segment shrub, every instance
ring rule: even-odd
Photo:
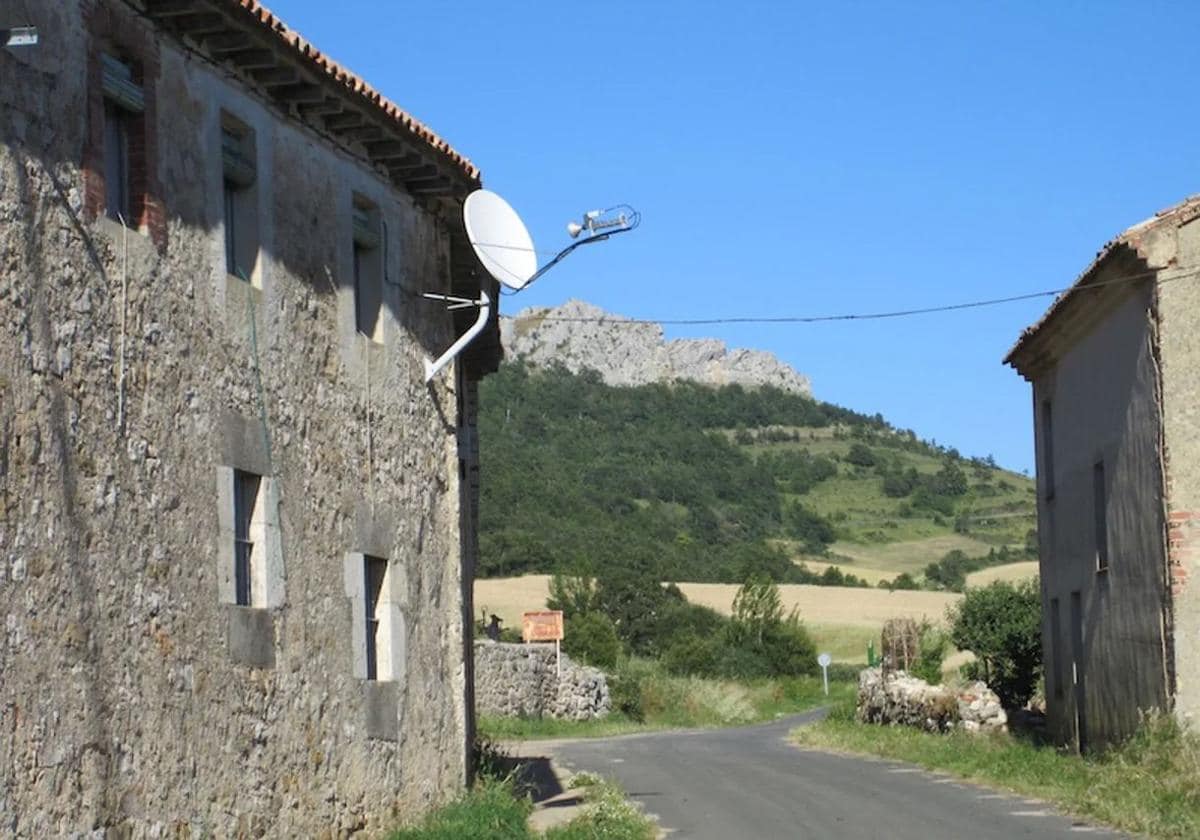
[[[661,587],[659,576],[646,569],[614,569],[597,581],[595,598],[598,609],[611,619],[621,640],[626,644],[631,652],[640,655],[657,655],[660,651],[662,618],[674,599]]]
[[[916,469],[911,467],[907,470],[887,472],[883,477],[882,489],[885,495],[894,498],[902,498],[908,496],[918,486],[920,479]]]
[[[591,577],[556,574],[551,577],[547,602],[548,609],[564,611],[564,620],[569,620],[578,615],[595,611],[598,607],[597,587],[595,581]]]
[[[763,646],[763,653],[768,665],[767,676],[790,676],[816,673],[818,666],[816,660],[817,653],[815,644],[800,621],[797,614],[794,610],[786,619],[769,628]]]
[[[733,604],[734,615],[725,633],[725,645],[718,662],[718,670],[725,676],[741,678],[811,674],[817,670],[815,645],[794,611],[784,620],[777,584],[765,578],[751,578],[739,589]]]
[[[786,507],[785,524],[788,534],[802,542],[805,550],[810,553],[824,554],[826,545],[835,541],[835,532],[829,520],[812,510],[797,502]]]
[[[1016,585],[998,580],[986,587],[968,590],[962,601],[947,613],[952,625],[951,640],[958,648],[972,651],[978,660],[975,671],[997,694],[1006,708],[1020,708],[1031,698],[1041,672],[1041,602],[1039,589],[1033,581],[1024,581]]]
[[[612,706],[615,710],[624,714],[632,720],[640,722],[646,719],[642,694],[642,682],[648,675],[648,668],[635,660],[624,660],[615,671],[608,676],[608,684]]]
[[[679,675],[688,675],[711,676],[719,673],[719,669],[722,651],[720,637],[706,636],[678,637],[666,650],[662,660],[664,667],[671,673]]]
[[[848,463],[858,466],[869,467],[876,465],[876,458],[874,452],[868,447],[861,443],[853,443],[850,448],[844,459]]]
[[[562,647],[567,654],[589,665],[608,670],[614,668],[622,651],[621,643],[613,623],[605,614],[597,612],[585,612],[565,620],[564,635]]]
[[[941,630],[927,623],[921,623],[918,656],[911,670],[912,674],[932,685],[942,683],[942,668],[948,643],[946,636]]]

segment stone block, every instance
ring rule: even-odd
[[[362,686],[363,703],[366,733],[369,738],[392,741],[398,740],[399,724],[398,684],[390,681],[363,681]]]
[[[274,619],[271,610],[239,606],[227,606],[227,636],[228,650],[230,657],[235,663],[257,668],[269,669],[275,667],[275,644]]]

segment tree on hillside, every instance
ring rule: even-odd
[[[796,501],[788,506],[785,518],[785,525],[790,536],[801,541],[806,552],[817,554],[823,554],[827,545],[835,540],[835,532],[831,523],[819,514]]]
[[[864,444],[856,442],[852,444],[844,460],[849,463],[857,466],[870,467],[876,465],[876,458],[874,452]]]

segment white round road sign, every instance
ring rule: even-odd
[[[826,653],[821,653],[818,657],[818,663],[822,668],[826,668],[831,664],[832,660],[830,654]]]

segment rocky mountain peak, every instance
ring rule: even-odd
[[[667,341],[661,324],[631,322],[629,318],[608,312],[587,302],[572,299],[558,307],[531,307],[501,321],[501,339],[507,355],[536,366],[559,362],[574,373],[589,368],[599,372],[607,384],[621,386],[687,380],[710,386],[739,384],[745,387],[773,386],[792,393],[812,394],[808,378],[766,351],[730,349],[719,339],[680,339]]]

